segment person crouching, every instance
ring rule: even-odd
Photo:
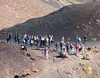
[[[24,50],[27,51],[27,49],[25,45],[23,43],[20,48],[20,50]]]

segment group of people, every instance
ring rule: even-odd
[[[53,43],[54,43],[54,36],[52,35],[46,36],[48,35],[43,36],[39,35],[40,36],[36,35],[32,36],[34,35],[30,35],[24,34],[23,40],[22,41],[26,46],[27,48],[30,44],[32,48],[34,44],[35,46],[36,44],[37,48],[38,48],[47,46],[51,48]]]
[[[47,55],[47,59],[48,59],[49,49],[51,49],[54,44],[54,36],[52,35],[47,36],[46,34],[45,36],[39,35],[30,35],[24,34],[22,37],[21,35],[16,33],[14,37],[12,35],[12,33],[11,33],[7,35],[7,43],[10,42],[11,44],[13,37],[15,39],[13,40],[17,43],[18,41],[18,44],[21,44],[21,48],[22,50],[26,50],[27,52],[27,48],[25,47],[31,46],[29,47],[33,47],[33,45],[37,46],[38,50],[40,48],[45,48],[45,54],[43,55]],[[60,45],[61,52],[62,51],[64,51],[68,53],[69,54],[74,54],[75,50],[77,53],[83,51],[84,54],[84,44],[86,44],[87,39],[85,35],[83,39],[83,44],[80,37],[79,39],[79,37],[80,36],[76,35],[76,41],[75,45],[68,43],[70,42],[65,43],[65,40],[64,35],[62,38],[60,44],[58,43],[60,42],[55,43],[55,51],[58,51]],[[21,43],[22,40],[22,45]]]
[[[64,41],[64,37],[62,37],[62,39],[60,43],[61,52],[62,51],[64,51],[68,53],[69,54],[74,54],[75,50],[76,52],[77,53],[78,53],[82,51],[84,55],[84,44],[86,44],[87,38],[85,35],[83,39],[83,44],[81,40],[81,39],[77,34],[76,36],[76,41],[75,45],[68,43],[70,42],[65,43]]]

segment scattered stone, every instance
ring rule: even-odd
[[[60,56],[63,58],[68,58],[68,56],[67,52],[60,52]]]
[[[32,72],[37,73],[38,71],[38,69],[34,67],[32,68]]]
[[[92,58],[92,56],[88,54],[86,54],[82,57],[87,60],[91,60]]]
[[[91,50],[90,46],[89,48],[88,46],[87,50]]]
[[[79,63],[81,66],[86,65],[86,63],[81,62]]]
[[[87,71],[86,71],[89,75],[92,74],[92,70],[93,70],[91,66],[90,65],[87,69]]]

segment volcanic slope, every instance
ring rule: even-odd
[[[27,76],[28,74],[28,72],[32,72],[33,69],[35,71],[37,69],[33,62],[34,61],[32,61],[27,57],[25,52],[24,51],[20,51],[20,47],[15,45],[3,43],[4,42],[0,42],[0,78],[14,78],[15,75],[22,76]]]
[[[43,1],[37,0],[0,0],[0,30],[4,28],[10,27],[18,23],[22,23],[31,18],[35,18],[44,16],[50,13],[55,11],[57,9],[53,7],[48,5],[48,4],[41,2]]]
[[[16,24],[16,25],[12,27],[7,29],[3,29],[2,31],[7,32],[15,32],[15,31],[20,33],[23,34],[28,33],[26,34],[31,34],[35,35],[38,34],[45,35],[45,34],[47,35],[52,34],[54,35],[56,40],[59,40],[62,36],[62,35],[66,38],[64,39],[73,40],[73,39],[77,33],[80,37],[84,37],[82,36],[87,35],[88,39],[89,40],[94,38],[99,39],[100,39],[100,7],[99,9],[100,5],[100,2],[92,2],[94,3],[83,4],[79,4],[67,6],[64,7],[59,10],[52,13],[46,16],[39,18],[34,18],[27,21],[21,24]]]

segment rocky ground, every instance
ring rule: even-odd
[[[31,1],[27,0],[26,1],[22,0],[18,1],[19,0],[0,0],[0,31],[0,78],[12,78],[16,76],[18,76],[21,78],[99,78],[100,76],[100,40],[100,7],[100,1],[86,4],[81,4],[65,6],[66,7],[60,8],[64,5],[68,3],[73,0],[62,0],[29,0]],[[83,57],[82,53],[78,53],[78,56],[73,55],[69,55],[67,56],[69,57],[64,59],[59,56],[60,49],[59,52],[54,52],[52,48],[50,51],[49,59],[47,61],[46,59],[43,55],[44,53],[44,49],[42,48],[38,51],[35,46],[32,48],[28,47],[28,51],[21,51],[19,45],[15,43],[7,44],[4,39],[6,38],[7,33],[10,33],[8,32],[13,32],[13,36],[15,32],[21,33],[21,35],[26,34],[24,33],[36,35],[38,34],[45,35],[53,34],[55,38],[56,41],[60,41],[62,36],[63,35],[67,41],[73,42],[76,34],[79,34],[79,37],[82,37],[87,34],[88,42],[85,46],[85,53],[89,54],[92,56],[92,60],[88,60],[82,59]],[[57,1],[64,1],[64,4],[60,3]],[[89,46],[91,49],[89,52],[87,49]],[[90,73],[89,74],[90,69],[92,69]],[[51,2],[54,1],[55,3]]]
[[[87,60],[83,59],[82,60],[83,56],[81,53],[77,53],[80,54],[77,56],[73,55],[69,55],[68,58],[63,59],[63,58],[59,56],[60,49],[58,52],[53,51],[54,48],[50,50],[49,58],[50,59],[46,60],[46,57],[43,56],[44,52],[44,49],[42,48],[39,49],[41,50],[37,50],[36,47],[30,48],[29,46],[27,52],[25,51],[20,51],[20,46],[15,43],[14,42],[10,44],[5,43],[5,41],[1,40],[0,43],[0,70],[3,70],[1,71],[0,72],[0,78],[12,78],[16,75],[20,76],[20,78],[52,78],[67,78],[65,77],[72,78],[99,78],[100,66],[99,57],[100,59],[100,42],[87,42],[87,44],[85,46],[85,53],[89,54],[93,57],[92,58],[91,60]],[[91,65],[93,70],[92,73],[93,74],[90,74],[84,70],[83,71],[83,67],[87,69],[89,66],[90,65]],[[89,52],[87,49],[89,46],[91,49]],[[81,67],[80,63],[84,63],[87,65],[82,65]]]

